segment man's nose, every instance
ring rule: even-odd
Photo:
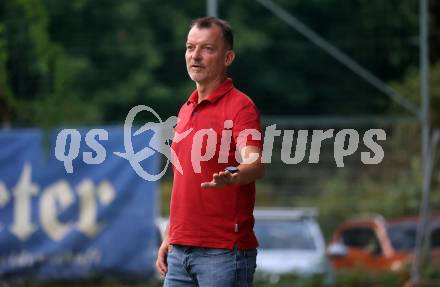
[[[201,50],[200,48],[195,48],[193,55],[193,59],[196,60],[200,60],[202,59],[202,55]]]

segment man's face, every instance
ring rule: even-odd
[[[232,63],[233,57],[233,52],[228,50],[224,41],[221,29],[214,24],[212,27],[199,29],[198,27],[194,27],[189,31],[187,39],[185,56],[187,69],[189,75],[192,80],[198,83],[204,84],[209,83],[225,75],[227,67]]]

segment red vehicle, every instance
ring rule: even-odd
[[[403,218],[395,220],[386,220],[379,216],[367,218],[350,220],[342,224],[337,228],[329,245],[327,251],[333,266],[335,269],[350,268],[358,266],[372,270],[383,271],[398,271],[409,264],[412,257],[416,239],[417,225],[417,218]],[[440,218],[431,220],[430,231],[431,256],[435,265],[440,267]]]

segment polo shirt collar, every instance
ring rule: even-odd
[[[231,78],[228,78],[220,84],[217,88],[212,91],[206,99],[208,101],[212,103],[216,102],[219,99],[233,88],[233,82]],[[193,103],[197,104],[198,102],[198,94],[197,89],[192,92],[187,102],[187,104]]]

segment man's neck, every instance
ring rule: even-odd
[[[207,98],[212,91],[213,91],[227,78],[225,74],[223,77],[219,77],[219,78],[215,80],[205,84],[206,83],[196,83],[198,95],[198,103],[199,103]]]

